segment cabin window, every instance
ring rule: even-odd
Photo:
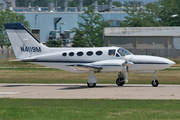
[[[74,52],[70,52],[69,55],[70,56],[74,56]]]
[[[114,49],[110,49],[108,52],[109,57],[110,56],[114,56],[115,55],[115,51],[117,50]]]
[[[116,53],[116,57],[120,57],[118,53]]]
[[[78,51],[77,56],[82,56],[83,54],[83,52],[79,52]]]
[[[97,55],[99,56],[102,55],[102,51],[97,51],[96,54]]]
[[[93,52],[92,51],[88,51],[86,54],[89,56],[92,56],[93,54]]]
[[[119,47],[118,52],[121,56],[131,55],[132,54],[128,51],[122,48],[120,48]]]
[[[61,55],[65,57],[67,54],[68,53],[64,53]]]

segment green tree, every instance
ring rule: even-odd
[[[125,16],[126,21],[125,22],[120,24],[120,26],[125,27],[146,27],[161,26],[161,24],[159,22],[159,15],[157,11],[158,11],[158,6],[155,5],[150,3],[150,4],[147,5],[146,9],[142,8],[138,9],[137,8],[133,9],[129,9],[128,6],[125,11],[128,13],[128,16]]]
[[[5,33],[4,23],[12,23],[19,22],[21,23],[29,29],[30,26],[28,21],[25,20],[25,16],[22,14],[15,13],[9,10],[4,10],[6,11],[1,10],[3,11],[0,11],[0,47],[3,49],[3,46],[8,46],[6,47],[10,46],[10,43],[8,38],[6,32]],[[1,51],[3,52],[3,50]]]
[[[76,34],[75,38],[74,36],[73,47],[78,47],[91,46],[91,42],[94,46],[99,47],[103,46],[103,28],[109,26],[109,23],[105,21],[102,15],[98,13],[94,13],[93,9],[90,7],[88,7],[88,11],[87,9],[82,15],[78,15],[85,21],[81,23],[78,22],[78,28],[74,27],[71,31],[76,33]]]
[[[53,40],[49,39],[46,43],[47,46],[50,47],[61,47],[62,45],[62,40]]]
[[[162,0],[162,8],[161,6],[162,10],[161,12],[160,15],[161,13],[160,20],[162,21],[160,21],[163,26],[180,26],[180,6],[179,8],[180,4],[180,1],[178,0]],[[178,15],[175,17],[171,17],[172,15],[176,15],[174,14]]]
[[[113,5],[117,7],[122,7],[122,4],[121,3],[117,1],[113,1],[112,4]]]

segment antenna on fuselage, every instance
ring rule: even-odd
[[[90,42],[92,41],[89,41],[91,45],[95,48],[95,46]]]

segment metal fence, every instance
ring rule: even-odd
[[[1,48],[0,46],[0,60],[8,60],[15,59],[15,55],[11,46],[9,47],[5,47]]]

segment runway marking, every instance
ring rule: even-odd
[[[20,94],[24,92],[0,92],[0,95],[11,95],[12,93],[12,95],[16,94]]]

